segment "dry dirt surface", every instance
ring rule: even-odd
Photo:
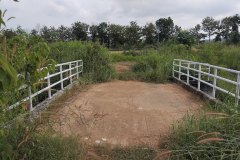
[[[114,64],[115,69],[118,74],[126,72],[131,70],[132,66],[136,63],[134,62],[119,62]]]
[[[169,133],[169,129],[174,122],[182,118],[188,111],[192,112],[198,110],[202,105],[202,101],[193,94],[176,84],[156,84],[131,81],[115,81],[111,82],[91,86],[87,91],[78,93],[72,97],[68,104],[55,110],[56,113],[51,119],[56,122],[53,128],[64,135],[78,135],[83,140],[91,144],[99,144],[104,143],[121,146],[127,146],[146,145],[154,147],[164,140]],[[67,98],[65,102],[69,101]]]

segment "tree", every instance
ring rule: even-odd
[[[87,34],[89,26],[87,24],[80,22],[76,22],[72,24],[72,31],[74,38],[74,39],[84,41],[86,41],[88,37],[88,32]]]
[[[97,27],[97,33],[100,43],[101,44],[103,45],[104,43],[107,47],[109,45],[108,32],[107,34],[108,30],[108,24],[105,22],[100,23]]]
[[[63,41],[69,41],[74,39],[73,36],[72,29],[68,27],[66,27],[62,25],[57,29],[58,36],[58,40]]]
[[[197,44],[199,45],[201,39],[205,38],[206,36],[207,35],[200,32],[201,30],[201,26],[202,25],[198,24],[193,28],[191,28],[189,32],[190,32],[190,33],[193,37]]]
[[[230,42],[230,34],[232,29],[231,28],[231,17],[225,17],[221,22],[222,31],[222,35],[223,39],[227,42]]]
[[[167,17],[169,18],[160,18],[160,19],[156,21],[156,24],[158,36],[158,42],[163,42],[169,40],[171,38],[172,38],[174,31],[174,23],[172,19],[170,18],[172,17]]]
[[[149,23],[145,25],[142,30],[142,34],[145,38],[145,44],[154,44],[156,41],[156,36],[157,34],[156,27],[153,23]]]
[[[91,25],[89,29],[90,33],[90,37],[93,42],[96,42],[98,38],[98,31],[97,27],[99,26],[96,25],[92,25],[92,27]]]
[[[138,22],[132,21],[131,21],[129,26],[126,26],[125,35],[125,43],[129,46],[127,47],[131,47],[138,46],[140,41],[141,35],[141,27],[136,23]]]
[[[235,44],[236,44],[240,42],[240,37],[239,30],[240,18],[238,14],[235,15],[230,18],[230,20],[232,29],[231,36],[231,42]]]
[[[210,43],[211,40],[211,36],[215,34],[215,30],[217,29],[217,21],[213,20],[215,19],[211,17],[207,17],[203,19],[202,23],[202,27],[203,31],[207,32],[209,40]]]
[[[109,25],[108,30],[109,46],[111,48],[117,48],[122,45],[124,44],[124,36],[125,28],[123,26],[114,24],[110,24],[112,25]]]
[[[45,27],[41,28],[40,32],[40,36],[45,40],[48,42],[51,42],[49,43],[57,41],[58,37],[57,39],[57,33],[55,28],[53,27],[48,28],[47,26],[43,26]]]
[[[178,35],[177,37],[177,41],[182,44],[187,45],[190,49],[193,43],[194,45],[194,37],[193,36],[189,31],[185,30],[181,30]]]

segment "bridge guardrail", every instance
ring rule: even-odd
[[[195,88],[199,91],[200,91],[207,96],[211,98],[216,99],[216,91],[219,91],[228,94],[233,97],[235,98],[235,103],[237,107],[239,105],[240,95],[240,71],[235,70],[222,67],[209,64],[179,59],[174,59],[173,64],[173,78],[189,86],[197,87]],[[232,91],[225,89],[217,84],[219,80],[224,81],[224,82],[235,86],[236,88],[234,94]],[[219,72],[227,72],[232,75],[233,79],[229,79],[220,75]],[[203,86],[207,86],[208,87],[208,91],[206,91],[202,90]]]
[[[28,89],[28,97],[25,98],[19,101],[12,105],[8,108],[10,110],[18,106],[22,103],[28,101],[29,103],[29,110],[32,111],[33,111],[34,108],[33,103],[33,98],[37,96],[46,91],[48,92],[48,99],[51,99],[53,95],[52,92],[52,88],[60,84],[61,85],[60,90],[63,90],[64,88],[64,82],[68,80],[70,81],[70,84],[67,85],[69,85],[73,83],[73,79],[75,76],[77,80],[79,78],[79,74],[83,72],[83,61],[81,60],[76,60],[78,61],[74,61],[58,64],[55,67],[55,72],[53,73],[48,73],[47,76],[40,80],[46,81],[47,86],[39,90],[34,93],[32,93],[32,88],[26,85],[23,85],[26,87],[21,87],[21,89]],[[51,78],[57,77],[55,76],[60,76],[59,80],[57,82],[51,83]],[[64,77],[64,73],[67,73],[67,76]]]

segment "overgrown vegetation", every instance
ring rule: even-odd
[[[220,104],[213,106],[208,110],[201,113],[197,115],[187,115],[183,120],[179,122],[174,125],[168,142],[167,147],[170,151],[170,159],[204,159],[202,160],[209,159],[215,160],[224,159],[239,159],[239,133],[240,129],[239,122],[239,111],[234,104],[229,104],[219,105]]]
[[[16,109],[9,111],[6,107],[23,97],[27,93],[20,93],[16,90],[24,84],[31,86],[33,90],[38,86],[38,80],[55,68],[53,64],[82,59],[84,63],[84,72],[80,83],[93,83],[109,81],[116,77],[111,62],[132,61],[136,62],[131,71],[120,74],[118,78],[122,80],[139,80],[158,83],[168,82],[171,78],[173,59],[180,58],[218,65],[233,69],[240,70],[240,49],[238,45],[240,41],[239,28],[240,16],[236,15],[225,17],[221,22],[209,17],[204,18],[201,25],[199,24],[189,30],[185,30],[173,23],[172,17],[158,19],[155,24],[149,23],[142,27],[133,21],[127,26],[103,23],[90,26],[81,22],[74,22],[71,27],[61,26],[57,28],[45,26],[38,31],[34,29],[29,33],[19,27],[15,30],[3,28],[6,24],[6,11],[0,10],[0,40],[1,44],[0,55],[0,159],[57,159],[62,160],[73,159],[88,159],[87,148],[75,137],[63,137],[54,132],[39,131],[37,119],[30,122],[31,118],[26,112],[28,104],[24,104]],[[239,109],[222,97],[226,105],[219,105],[209,106],[208,110],[196,115],[189,115],[174,125],[166,147],[170,159],[217,159],[240,159],[239,145],[240,141]],[[142,147],[130,148],[120,148],[108,149],[98,146],[94,150],[98,157],[116,160],[151,160],[155,158],[157,153],[154,149]],[[126,49],[121,53],[111,53],[103,46],[116,49]],[[200,44],[204,37],[208,37],[209,43]],[[222,87],[232,88],[222,83]],[[40,72],[39,68],[47,67]],[[215,35],[214,42],[210,39]],[[86,32],[90,29],[90,35]]]

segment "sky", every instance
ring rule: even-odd
[[[7,28],[14,28],[19,25],[28,30],[44,25],[49,26],[58,26],[62,25],[69,26],[74,22],[79,21],[89,24],[97,24],[101,22],[108,22],[117,24],[126,25],[131,21],[137,21],[138,24],[142,26],[147,23],[154,22],[160,18],[166,18],[170,16],[174,21],[174,23],[186,29],[193,27],[197,24],[201,23],[202,19],[208,16],[214,17],[215,19],[219,19],[236,14],[239,14],[240,10],[240,0],[21,0],[17,3],[10,0],[0,0],[0,9],[7,9],[7,13],[5,19],[12,16],[17,17],[7,22]]]

